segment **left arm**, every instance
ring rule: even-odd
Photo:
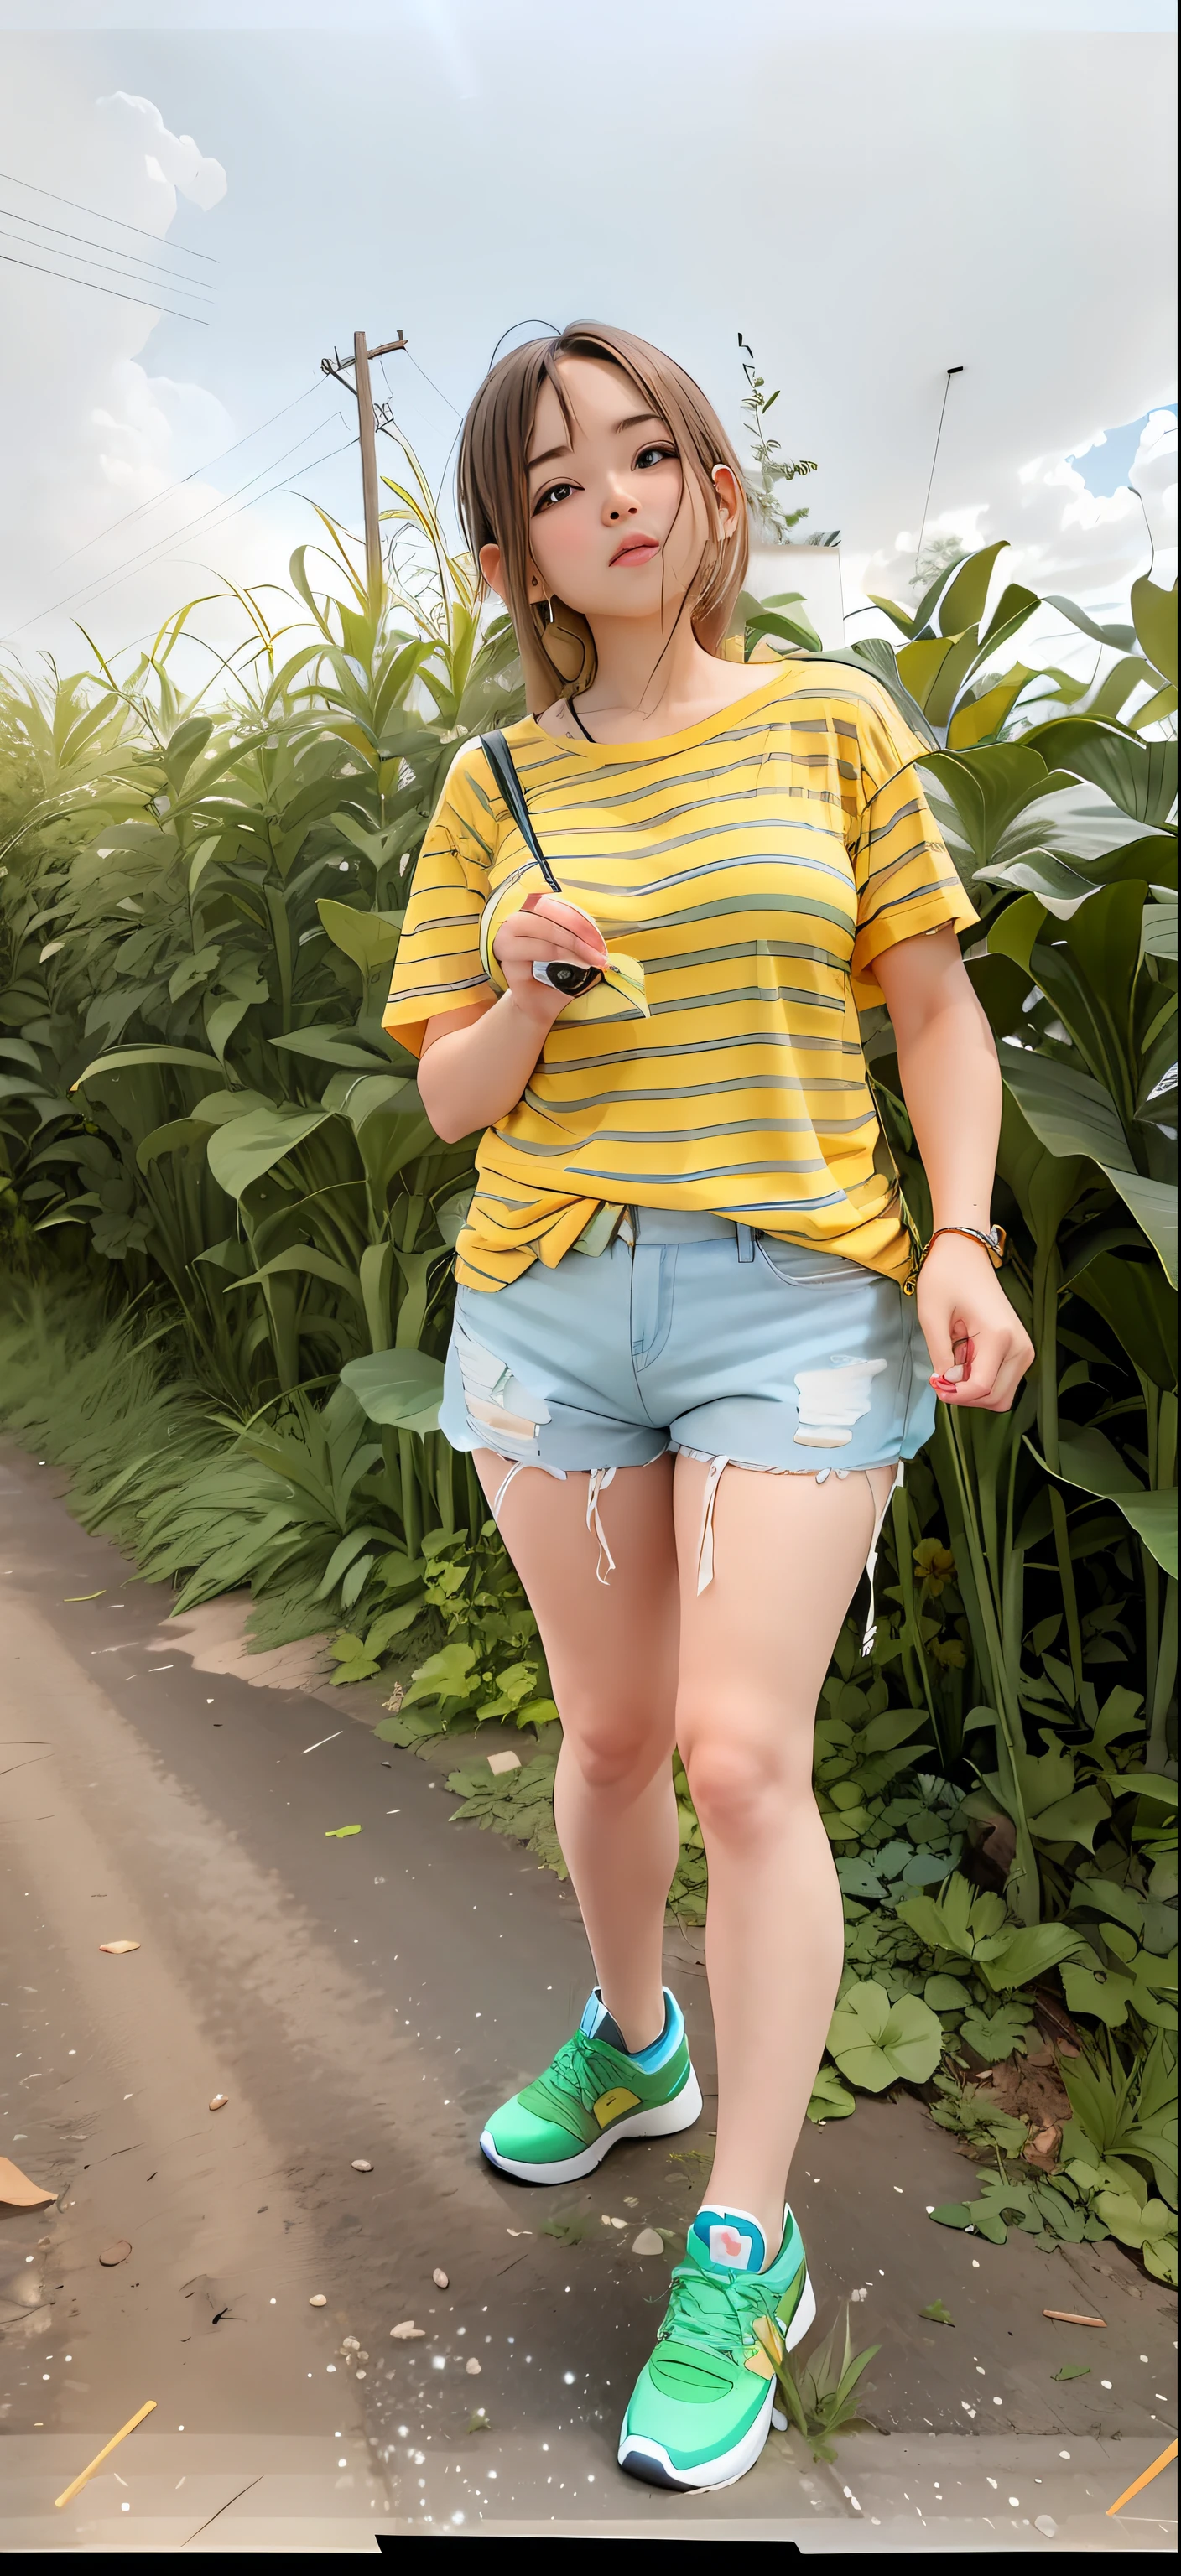
[[[966,973],[953,927],[903,940],[877,958],[873,967],[894,1027],[902,1089],[932,1196],[932,1227],[962,1224],[988,1231],[1001,1109],[1001,1077],[992,1033]],[[1007,1411],[1035,1353],[984,1248],[962,1234],[942,1234],[923,1265],[917,1288],[918,1314],[931,1359],[935,1392],[945,1403]]]

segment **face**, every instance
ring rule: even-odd
[[[666,627],[673,622],[697,569],[707,537],[736,527],[739,506],[732,476],[724,466],[715,471],[713,503],[706,505],[692,474],[684,474],[674,438],[663,418],[650,412],[632,380],[605,362],[568,358],[559,367],[572,421],[568,426],[552,385],[543,384],[529,448],[528,487],[531,598],[558,597],[589,618],[659,619]],[[485,578],[499,591],[499,549],[489,546],[480,553]]]

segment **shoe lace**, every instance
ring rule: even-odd
[[[588,2109],[619,2082],[619,2054],[578,2031],[559,2048],[549,2066],[528,2090],[532,2104],[544,2103],[560,2111],[571,2097]]]
[[[674,2268],[669,2305],[657,2341],[672,2339],[715,2355],[724,2355],[763,2338],[755,2335],[755,2325],[769,2315],[770,2302],[767,2284],[760,2274],[706,2274],[688,2260]]]

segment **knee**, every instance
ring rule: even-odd
[[[745,1736],[736,1728],[714,1730],[694,1742],[691,1736],[683,1756],[691,1794],[705,1840],[750,1844],[779,1829],[785,1807],[811,1794],[810,1771],[802,1769],[780,1742]]]
[[[584,1722],[563,1708],[563,1758],[572,1760],[587,1788],[600,1792],[624,1790],[636,1795],[671,1757],[671,1727],[658,1735],[653,1730],[650,1710],[616,1708],[607,1719],[599,1711]]]

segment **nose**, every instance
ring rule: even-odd
[[[629,516],[637,515],[638,503],[615,478],[609,481],[604,503],[604,520],[606,524],[614,524]]]

